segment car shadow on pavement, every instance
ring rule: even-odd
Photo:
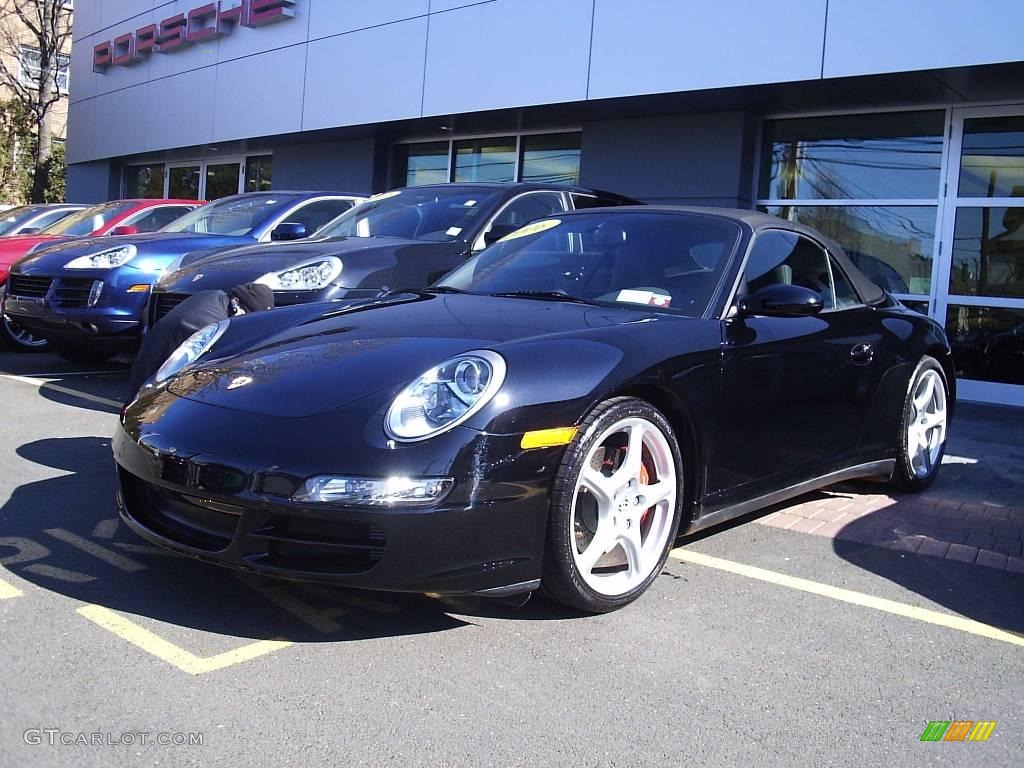
[[[891,495],[889,504],[882,509],[858,517],[844,524],[833,540],[833,550],[842,559],[892,582],[962,616],[1024,636],[1024,605],[1019,598],[1024,592],[1024,575],[1005,570],[1006,555],[966,544],[981,526],[999,526],[998,518],[991,521],[965,518],[951,519],[942,515],[952,507],[930,507],[920,503],[916,495]],[[844,489],[855,490],[859,486],[847,484]],[[878,491],[869,486],[860,490],[866,492]]]
[[[284,638],[296,642],[333,642],[444,631],[471,624],[447,613],[442,603],[425,597],[349,590],[335,587],[266,580],[181,557],[150,546],[117,520],[115,504],[116,483],[109,437],[47,438],[23,445],[16,451],[22,459],[68,473],[19,486],[0,510],[0,567],[46,590],[126,614],[170,624],[172,637],[177,627],[222,635],[258,639]]]

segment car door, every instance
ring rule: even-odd
[[[781,489],[858,462],[859,438],[878,384],[881,335],[875,311],[862,305],[847,277],[824,246],[809,237],[785,230],[767,230],[756,234],[739,284],[737,298],[776,283],[800,285],[821,293],[824,309],[819,315],[800,317],[732,316],[723,321],[722,395],[719,423],[708,471],[707,490],[726,504]]]

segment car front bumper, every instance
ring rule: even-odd
[[[18,274],[12,275],[8,282],[8,291],[4,301],[4,311],[8,316],[47,339],[84,346],[102,346],[124,351],[135,351],[140,341],[142,317],[150,291],[128,291],[132,286],[151,285],[156,277],[137,270],[112,274],[90,273],[70,276],[65,274],[57,276],[25,275],[32,283],[32,296],[17,292]],[[97,301],[89,307],[90,292],[96,283],[102,284]]]
[[[458,428],[423,444],[388,450],[369,446],[345,452],[311,424],[225,410],[163,393],[140,410],[163,413],[152,425],[135,423],[132,412],[116,433],[113,447],[119,475],[118,511],[128,526],[148,541],[178,553],[212,563],[280,578],[329,582],[358,588],[419,593],[507,595],[536,589],[540,580],[551,487],[564,447],[525,451],[520,448],[521,435],[486,435]],[[296,502],[290,498],[305,478],[320,474],[365,476],[454,476],[457,485],[441,503],[427,507],[358,507]],[[291,421],[294,435],[302,435],[302,447],[248,441],[250,435],[279,433],[280,421]],[[242,459],[238,445],[254,446]]]

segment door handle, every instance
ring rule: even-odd
[[[853,346],[850,353],[851,358],[855,363],[863,365],[869,364],[873,361],[875,353],[874,346],[869,343],[860,343]]]

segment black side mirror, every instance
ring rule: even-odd
[[[26,227],[20,230],[19,234],[24,235],[32,235],[37,233],[41,231],[41,227]]]
[[[307,234],[306,228],[304,224],[292,222],[282,222],[271,232],[271,241],[289,241],[306,238]]]
[[[739,316],[754,315],[785,317],[794,317],[815,315],[821,312],[824,306],[822,296],[817,292],[802,286],[786,284],[767,285],[753,294],[740,299],[737,305]]]
[[[509,224],[500,224],[494,223],[489,230],[484,236],[484,243],[489,246],[501,239],[521,228],[519,225]]]

